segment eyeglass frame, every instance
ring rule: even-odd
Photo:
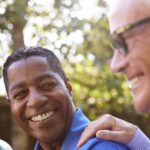
[[[114,49],[118,48],[118,47],[115,46],[116,41],[114,40],[118,38],[122,43],[122,46],[120,43],[120,47],[119,50],[120,48],[121,54],[122,52],[125,56],[128,52],[128,46],[126,42],[124,37],[123,36],[124,33],[128,31],[144,24],[150,22],[150,17],[146,18],[135,23],[129,24],[121,27],[114,31],[111,36],[112,45]]]

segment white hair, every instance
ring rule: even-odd
[[[109,8],[113,8],[117,6],[115,5],[120,2],[121,4],[122,2],[122,6],[124,2],[122,1],[124,0],[104,0],[108,6]],[[142,5],[150,8],[150,0],[139,0],[139,3],[140,1]],[[138,2],[138,0],[127,0],[129,3],[132,2],[132,4]]]
[[[125,1],[121,0],[104,0],[108,6],[109,9],[108,16],[110,12],[111,13],[112,10],[116,9],[119,4],[122,4],[122,7],[124,5]],[[130,6],[131,8],[134,4],[135,6],[139,1],[141,6],[142,7],[150,10],[150,0],[126,0],[126,1]]]
[[[111,31],[116,29],[116,19],[118,23],[116,16],[118,17],[119,16],[120,18],[120,20],[119,25],[117,22],[118,27],[127,24],[125,23],[130,23],[135,22],[139,20],[141,20],[145,18],[150,17],[150,0],[125,0],[127,1],[119,0],[104,0],[108,6],[108,14],[107,14],[109,21],[110,25],[110,29]],[[126,22],[126,20],[128,17],[128,22]],[[122,16],[122,20],[121,18]]]

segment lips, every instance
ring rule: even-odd
[[[31,117],[30,118],[31,121],[35,122],[39,122],[47,119],[51,117],[55,114],[55,110],[53,110],[43,113],[35,115]]]

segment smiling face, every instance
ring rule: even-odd
[[[128,51],[126,55],[121,54],[118,49],[115,49],[114,55],[113,55],[111,63],[111,68],[113,72],[121,72],[126,75],[128,82],[129,80],[134,97],[134,105],[136,110],[140,112],[150,112],[150,22],[149,22],[126,32],[122,35],[128,47]],[[109,15],[109,21],[111,32],[113,32],[118,28],[122,26],[134,23],[145,18],[150,17],[150,2],[145,0],[129,0],[122,3],[121,0],[117,0],[117,2],[116,7],[112,7],[110,12]]]
[[[60,76],[55,72],[51,68],[46,59],[46,58],[38,56],[32,56],[25,59],[20,60],[11,64],[8,69],[8,95],[10,102],[12,112],[19,125],[31,135],[37,139],[38,139],[42,147],[48,147],[51,145],[60,144],[63,140],[70,126],[71,121],[73,113],[75,110],[73,103],[72,104],[71,85],[66,81],[64,82]]]

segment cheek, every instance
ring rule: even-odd
[[[149,75],[150,71],[150,52],[149,50],[149,55],[146,51],[144,54],[144,51],[142,52],[137,56],[137,60],[141,66],[141,69],[147,74],[148,73]],[[142,50],[141,49],[141,51],[142,51]]]
[[[150,67],[150,44],[148,44],[146,40],[145,42],[144,40],[140,38],[136,38],[135,40],[132,40],[132,44],[129,44],[130,56],[130,61],[131,59],[133,63],[138,65],[140,64],[142,68],[145,68]],[[148,70],[150,70],[149,68]]]
[[[17,117],[19,114],[20,109],[14,104],[12,104],[10,105],[12,114],[17,120]]]
[[[64,102],[71,101],[72,101],[72,95],[70,91],[66,88],[62,87],[57,88],[54,92],[53,95],[55,95],[55,98],[56,96],[58,100],[61,99],[59,100],[63,99]]]
[[[19,120],[19,116],[22,116],[23,114],[23,110],[24,110],[22,105],[20,105],[16,103],[11,103],[10,106],[11,107],[11,111],[13,115],[16,119],[17,120]]]
[[[63,89],[63,91],[62,89],[59,93],[59,97],[57,99],[59,102],[61,106],[66,113],[71,113],[71,112],[73,108],[72,101],[72,96],[67,92]]]
[[[15,119],[17,123],[22,129],[26,130],[27,126],[27,120],[25,119],[25,115],[24,106],[17,104],[11,104],[11,110],[12,114]]]

